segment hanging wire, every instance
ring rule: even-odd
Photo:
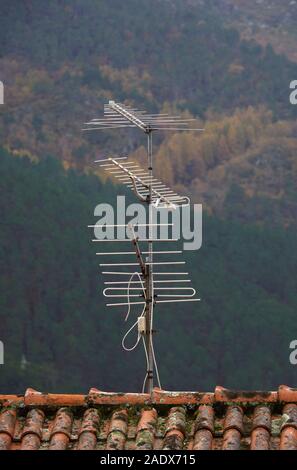
[[[122,346],[125,351],[130,352],[136,349],[142,337],[148,370],[149,365],[148,354],[144,338],[144,336],[138,331],[137,337],[136,341],[132,347],[127,347],[125,343],[126,339],[138,324],[139,318],[144,317],[145,313],[145,304],[140,315],[137,319],[127,331],[123,337],[122,342]],[[139,279],[143,291],[144,297],[146,294],[144,284],[139,272],[134,272],[131,276],[129,280],[127,289],[128,303],[128,307],[125,319],[125,323],[128,319],[130,314],[131,309],[130,294],[131,283],[136,275]],[[159,373],[158,366],[155,354],[154,347],[151,334],[150,338],[150,342],[157,380],[159,388],[162,388],[161,385]],[[153,304],[152,302],[151,316],[151,320],[150,329],[153,330]],[[142,394],[144,391],[148,375],[147,371],[144,380],[142,390]],[[154,299],[154,288],[153,286],[152,296]]]
[[[138,324],[138,317],[136,321],[123,336],[122,342],[122,346],[124,350],[130,352],[134,350],[137,346],[139,343],[141,336],[138,330],[138,333],[137,338],[135,343],[131,348],[127,347],[126,347],[125,343],[126,339],[133,330]],[[134,277],[136,276],[138,277],[142,287],[144,296],[145,296],[145,290],[143,282],[139,273],[138,272],[134,272],[131,276],[129,280],[127,291],[128,299],[128,306],[127,313],[125,319],[125,323],[128,319],[130,314],[131,307],[130,296],[130,289],[131,283]],[[145,313],[145,303],[141,314],[140,317],[143,317]]]

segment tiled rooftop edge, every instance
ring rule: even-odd
[[[280,385],[277,391],[264,392],[262,391],[241,391],[231,390],[218,386],[215,389],[214,393],[209,393],[190,391],[165,391],[154,387],[152,394],[138,393],[125,393],[105,392],[92,388],[87,395],[79,394],[61,394],[43,393],[30,388],[26,390],[25,395],[0,395],[0,405],[6,407],[13,406],[80,406],[101,405],[176,405],[214,404],[217,403],[227,404],[232,403],[236,404],[285,403],[297,403],[297,388],[292,388],[285,385]]]

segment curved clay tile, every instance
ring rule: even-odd
[[[279,400],[281,402],[286,402],[288,403],[297,402],[297,388],[293,388],[289,387],[286,385],[280,385],[278,390]]]
[[[223,445],[223,450],[237,450],[240,448],[241,436],[243,432],[243,410],[238,406],[232,405],[227,407],[227,412],[225,418],[224,424]]]
[[[264,405],[260,405],[255,408],[253,416],[252,428],[251,441],[251,450],[269,450],[270,446],[271,417],[271,413],[269,407]]]
[[[66,408],[62,408],[58,410],[56,415],[51,434],[49,449],[52,450],[65,450],[67,447],[70,440],[71,434],[72,425],[73,417],[71,411]]]
[[[98,410],[94,408],[89,408],[91,409],[86,410],[84,414],[82,424],[79,433],[79,438],[77,448],[79,450],[91,450],[95,449],[97,441],[97,436],[100,420],[100,418]]]
[[[149,409],[145,410],[142,410],[140,419],[137,428],[136,445],[136,449],[141,450],[152,450],[154,447],[154,440],[156,428],[157,420],[157,413],[155,409]]]
[[[10,447],[11,443],[13,439],[14,431],[16,420],[16,410],[14,409],[9,409],[2,411],[0,415],[0,450],[8,450]]]
[[[273,403],[278,401],[278,392],[272,391],[264,392],[266,391],[246,391],[230,390],[220,386],[216,386],[215,391],[215,402],[234,403],[256,403],[254,402],[263,403]]]
[[[107,439],[106,450],[123,450],[124,448],[127,434],[128,424],[128,416],[126,409],[114,412],[112,416],[111,421],[109,432]]]
[[[183,443],[185,436],[186,421],[185,410],[183,407],[173,407],[169,412],[164,441],[163,442],[163,450],[181,450],[183,447]]]
[[[286,415],[290,418],[283,424],[281,432],[280,447],[281,450],[297,450],[297,404],[286,404],[283,409],[283,415]]]
[[[42,410],[37,409],[33,409],[28,412],[26,419],[24,428],[22,433],[21,448],[23,450],[35,450],[39,449],[42,437],[42,430],[44,419],[44,414]]]
[[[214,410],[212,406],[206,405],[200,405],[199,407],[194,429],[194,437],[193,450],[209,450],[212,448],[212,444],[214,428]]]
[[[25,393],[24,398],[24,402],[25,406],[85,406],[87,397],[85,395],[71,394],[57,394],[43,393],[38,391],[31,388],[28,388]]]
[[[174,392],[162,390],[160,388],[154,387],[152,394],[152,404],[172,405],[173,406],[195,404],[201,403],[206,404],[212,404],[214,399],[214,393],[196,392]]]
[[[127,393],[105,392],[101,391],[95,388],[91,388],[87,397],[88,404],[93,405],[103,405],[101,404],[110,405],[122,405],[126,404],[131,405],[147,405],[150,401],[150,395],[145,393]]]

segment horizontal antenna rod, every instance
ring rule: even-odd
[[[91,228],[100,228],[105,227],[110,228],[121,227],[125,227],[129,228],[129,223],[127,224],[103,224],[89,225],[86,227]],[[141,224],[138,223],[131,225],[136,228],[139,227],[143,227],[162,226],[172,226],[175,224],[171,223],[163,223],[157,224],[159,223],[153,224],[155,223],[149,224]]]
[[[127,238],[129,239],[92,239],[92,242],[130,242],[134,239],[130,238],[132,239]],[[139,239],[136,241],[141,242],[176,242],[180,240],[178,239]]]
[[[179,261],[177,262],[171,261],[173,262],[168,261],[170,262],[145,262],[146,265],[181,265],[181,264],[183,265],[187,262],[183,261]],[[139,266],[139,263],[101,263],[99,266],[103,267],[120,266]]]
[[[154,275],[187,275],[190,273],[184,272],[154,272]],[[134,272],[123,272],[119,271],[113,272],[105,271],[101,273],[103,274],[107,274],[120,275],[132,275],[136,273]],[[143,273],[139,272],[140,275]]]
[[[159,300],[155,300],[155,304],[161,303],[182,302],[190,302],[199,301],[202,299],[198,298],[200,299],[179,299]],[[140,301],[142,302],[126,302],[116,303],[106,304],[106,306],[117,306],[132,305],[130,306],[137,305],[142,305],[146,303],[145,301]]]
[[[142,282],[138,281],[105,281],[104,284],[107,285],[121,285],[126,284],[124,285],[133,284],[141,284],[142,286]],[[189,279],[177,279],[179,280],[174,279],[170,279],[168,280],[154,280],[153,282],[154,284],[158,283],[177,283],[181,282],[185,283],[187,282],[191,282],[191,280]]]
[[[99,252],[95,254],[97,255],[119,255],[135,255],[135,252],[131,251],[127,252]],[[180,254],[183,252],[181,251],[154,251],[154,254]],[[142,251],[142,254],[147,254],[150,252],[144,251]]]

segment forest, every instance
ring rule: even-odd
[[[240,31],[226,20],[226,12],[222,16],[217,1],[175,0],[170,1],[156,0],[126,0],[124,6],[122,0],[61,0],[20,2],[14,0],[1,4],[0,29],[0,62],[1,78],[5,85],[5,105],[0,108],[0,141],[13,155],[24,154],[40,159],[52,154],[62,161],[64,166],[92,171],[91,163],[95,157],[109,152],[131,154],[141,160],[143,153],[143,140],[136,133],[110,133],[81,133],[84,121],[102,115],[103,103],[112,98],[152,112],[167,112],[197,117],[205,132],[187,134],[182,138],[164,133],[154,139],[159,165],[168,176],[168,183],[189,188],[194,202],[203,202],[210,212],[224,216],[223,202],[228,194],[234,192],[234,186],[241,192],[243,201],[257,198],[257,205],[253,217],[259,222],[268,215],[276,224],[294,222],[296,211],[296,107],[289,103],[289,83],[297,77],[297,64],[284,54],[276,53],[272,47],[241,36]],[[247,204],[238,202],[232,212],[240,218]]]
[[[120,340],[130,325],[124,324],[125,310],[106,308],[103,301],[99,263],[87,224],[95,223],[94,208],[100,202],[115,201],[116,192],[122,192],[108,180],[104,184],[95,175],[86,175],[76,169],[65,170],[58,160],[50,157],[39,162],[33,162],[27,157],[13,157],[2,149],[0,155],[0,168],[2,179],[0,197],[1,243],[0,313],[1,337],[5,347],[5,362],[0,371],[0,393],[22,393],[29,385],[37,390],[61,392],[86,392],[92,385],[102,390],[129,391],[141,391],[145,364],[142,349],[132,353],[123,352]],[[203,247],[197,252],[183,252],[193,284],[202,300],[182,308],[177,304],[172,307],[160,306],[155,315],[156,334],[155,340],[162,385],[164,389],[179,390],[211,390],[218,384],[239,389],[275,389],[280,383],[295,384],[296,370],[289,362],[289,343],[297,337],[296,294],[297,233],[295,224],[287,227],[249,224],[208,215],[203,213]],[[131,324],[137,313],[132,311]]]
[[[82,133],[83,122],[102,115],[104,105],[110,98],[153,113],[167,113],[196,118],[202,132],[153,134],[156,176],[203,207],[203,242],[200,251],[185,253],[192,281],[202,301],[184,307],[160,308],[155,316],[156,328],[155,343],[163,389],[212,390],[217,384],[236,389],[274,389],[282,383],[296,386],[296,368],[289,361],[289,343],[297,337],[296,301],[297,281],[296,225],[297,205],[297,106],[290,104],[290,82],[297,79],[295,12],[289,15],[279,0],[269,0],[273,7],[268,12],[266,0],[253,7],[248,0],[59,0],[1,1],[0,12],[0,79],[4,85],[5,102],[0,107],[0,338],[5,348],[5,364],[0,366],[0,393],[21,393],[29,386],[40,390],[66,393],[85,392],[92,386],[104,390],[141,391],[144,372],[144,358],[141,348],[133,354],[122,351],[121,340],[129,325],[124,323],[125,311],[109,310],[104,306],[98,258],[87,225],[95,222],[94,209],[99,202],[115,202],[116,193],[125,194],[114,182],[102,176],[93,162],[96,158],[113,155],[127,155],[142,164],[146,155],[145,139],[133,130],[126,132]]]

